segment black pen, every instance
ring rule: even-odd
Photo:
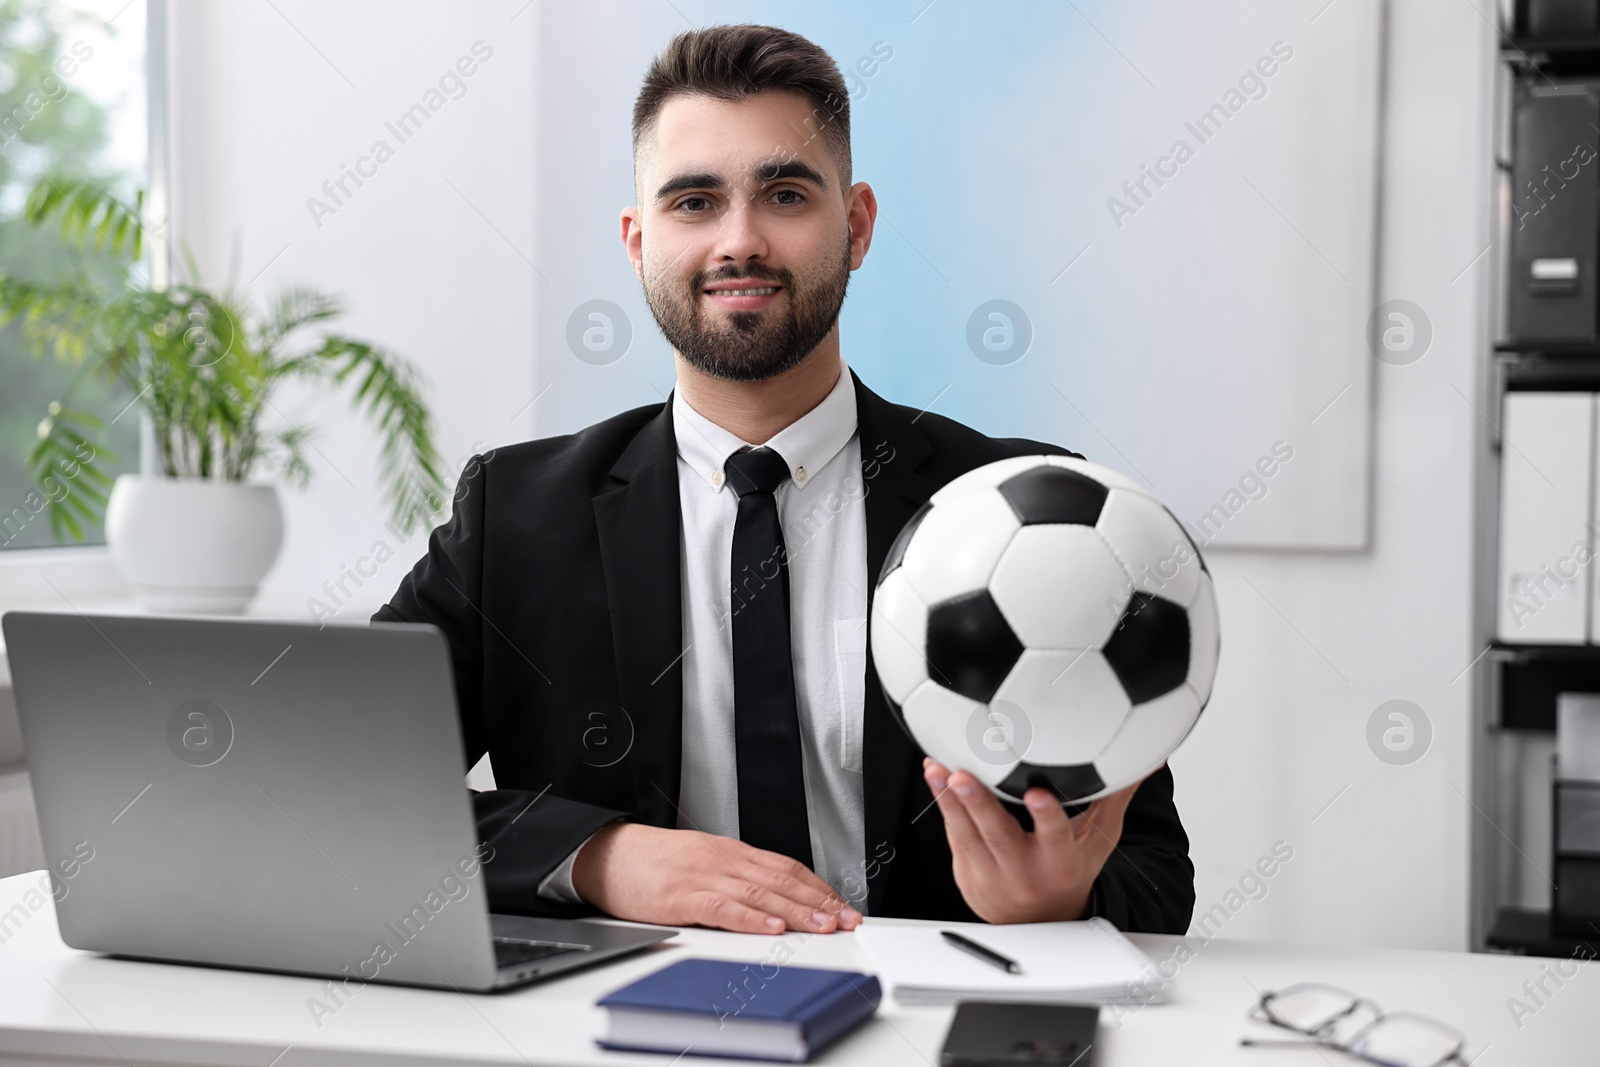
[[[1021,974],[1020,965],[1015,961],[985,946],[954,932],[941,930],[941,937],[949,944],[1009,973]]]

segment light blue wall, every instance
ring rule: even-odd
[[[1376,135],[1376,3],[1352,3],[1311,23],[1272,0],[1235,3],[1223,21],[1207,6],[1168,0],[1135,3],[815,2],[798,9],[785,4],[605,2],[541,6],[538,246],[538,377],[564,400],[536,413],[540,434],[573,430],[626,407],[661,400],[673,383],[669,352],[649,315],[618,239],[618,211],[632,199],[627,117],[644,68],[668,38],[691,24],[768,19],[812,37],[853,73],[859,58],[893,51],[869,79],[852,73],[855,178],[874,185],[881,210],[872,250],[853,282],[841,321],[845,359],[883,396],[958,419],[994,435],[1031,437],[1066,445],[1149,484],[1190,526],[1218,502],[1233,510],[1215,543],[1356,548],[1366,540],[1371,356],[1362,340],[1371,305]],[[634,340],[622,360],[597,368],[575,358],[565,339],[570,314],[589,300],[609,300],[626,310]],[[980,360],[969,345],[969,319],[988,300],[1017,305],[1033,332],[1027,354],[1006,366]],[[1121,191],[1183,139],[1195,155],[1139,204]],[[1277,444],[1295,456],[1252,501],[1235,494],[1239,478]],[[1203,144],[1186,125],[1219,101],[1237,103],[1222,129]],[[1274,73],[1227,97],[1264,56]],[[1109,208],[1113,196],[1137,210],[1119,218]]]

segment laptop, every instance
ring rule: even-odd
[[[368,981],[478,991],[508,988],[630,953],[674,936],[674,930],[589,920],[556,920],[489,913],[483,868],[495,845],[477,839],[446,640],[427,625],[318,626],[254,621],[10,612],[1,619],[61,937],[71,947],[110,955],[330,977],[353,987]]]

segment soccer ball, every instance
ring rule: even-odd
[[[1159,767],[1190,731],[1209,697],[1218,660],[1219,630],[1213,584],[1196,546],[1169,511],[1136,483],[1109,468],[1063,456],[1024,456],[982,466],[948,483],[914,514],[889,550],[874,598],[870,637],[876,670],[892,710],[926,753],[949,768],[968,770],[1002,798],[1017,801],[1032,786],[1048,787],[1066,802],[1083,802],[1132,784]]]

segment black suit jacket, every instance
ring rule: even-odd
[[[468,766],[491,752],[498,789],[474,794],[480,838],[493,843],[495,857],[484,866],[489,902],[496,912],[569,915],[578,910],[538,898],[538,883],[595,830],[620,817],[664,827],[676,826],[682,738],[680,507],[671,405],[657,404],[625,412],[573,435],[526,442],[473,458],[460,479],[450,520],[432,533],[427,551],[374,621],[432,623],[449,639]],[[869,914],[975,921],[955,883],[942,819],[921,776],[921,753],[891,714],[868,656],[864,714],[865,878]],[[889,403],[855,383],[864,482],[869,576],[876,576],[901,526],[939,487],[968,470],[1008,456],[1071,452],[1022,439],[992,439],[949,419]],[[1187,839],[1172,801],[1172,776],[1165,767],[1143,784],[1127,812],[1122,839],[1093,887],[1090,909],[1125,930],[1183,933],[1195,900]],[[1031,828],[1025,808],[1012,806],[1018,821]]]

